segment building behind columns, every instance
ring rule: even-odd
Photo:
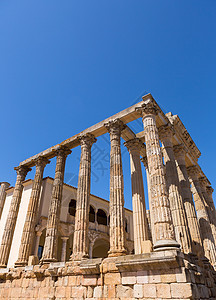
[[[142,101],[48,149],[20,163],[15,169],[17,177],[14,187],[4,180],[0,187],[0,299],[165,299],[216,299],[216,213],[213,198],[213,188],[208,178],[199,165],[200,151],[177,114],[164,113],[150,93],[142,97]],[[110,136],[110,199],[103,199],[91,193],[91,154],[95,143],[106,132]],[[64,175],[67,158],[75,147],[81,147],[80,163],[77,188],[64,183]],[[130,156],[132,212],[124,207],[124,184],[121,139]],[[54,178],[43,176],[44,170],[53,158],[57,158]],[[129,123],[138,119],[142,120],[143,128],[140,132],[134,133]],[[26,174],[35,168],[34,178],[26,180]],[[147,178],[147,198],[145,198],[143,178]],[[147,174],[142,174],[143,168]]]
[[[90,195],[89,224],[89,232],[88,236],[89,240],[89,257],[93,258],[104,257],[108,257],[109,243],[109,201],[101,198],[94,195]],[[68,261],[73,249],[73,242],[75,218],[77,195],[77,188],[65,183],[63,187],[63,191],[59,230],[58,229],[57,257],[59,261]],[[53,182],[53,178],[47,176],[43,181],[41,189],[40,200],[35,230],[35,236],[32,247],[31,254],[38,256],[38,259],[41,259],[45,241],[48,213],[50,202]],[[17,249],[20,248],[22,233],[26,217],[29,200],[32,190],[33,180],[29,179],[23,182],[24,187],[15,229],[7,267],[13,267],[18,258],[18,253]],[[132,211],[125,208],[125,224],[127,249],[129,253],[134,253],[133,236],[133,218]],[[7,195],[2,217],[0,221],[1,228],[4,228],[5,223],[14,190],[14,187],[10,187],[6,191]],[[0,242],[2,239],[3,229],[0,232]],[[64,251],[63,245],[66,240],[66,251]]]

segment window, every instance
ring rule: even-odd
[[[71,216],[75,216],[76,210],[76,200],[72,199],[71,200],[69,204],[68,212]]]
[[[38,251],[38,259],[40,260],[42,258],[43,250],[44,247],[40,245],[39,244]]]
[[[95,221],[95,212],[94,208],[90,205],[89,216],[89,221],[94,223]]]
[[[101,209],[99,209],[97,213],[97,220],[98,224],[105,225],[107,225],[107,216],[105,212]]]
[[[125,230],[128,234],[128,222],[126,218],[125,221]]]

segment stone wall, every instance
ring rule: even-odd
[[[84,260],[80,263],[76,262],[60,263],[53,263],[41,266],[37,265],[23,268],[9,269],[0,269],[0,299],[51,299],[55,300],[78,299],[162,299],[216,299],[216,276],[214,271],[207,261],[199,260],[194,256],[186,256],[179,252],[175,251],[162,251],[147,254],[135,255],[129,255],[122,257],[114,257],[103,259]]]

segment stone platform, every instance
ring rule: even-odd
[[[199,260],[196,256],[186,255],[180,252],[172,250],[172,251],[153,252],[148,254],[134,255],[130,255],[100,259],[87,259],[80,262],[54,263],[41,265],[29,266],[24,268],[4,269],[0,269],[0,299],[41,299],[65,300],[68,299],[131,299],[158,299],[162,300],[169,299],[216,299],[216,273],[207,260]]]

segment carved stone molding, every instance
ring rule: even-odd
[[[159,136],[161,140],[170,139],[172,139],[172,136],[175,134],[174,127],[169,123],[165,125],[159,127],[158,132],[159,130]]]
[[[144,148],[143,142],[138,138],[134,138],[134,139],[129,140],[125,142],[124,141],[124,146],[126,146],[129,152],[134,151],[139,151],[143,148]]]
[[[121,131],[125,129],[126,125],[119,119],[114,119],[116,120],[110,121],[109,122],[104,124],[104,125],[109,133],[111,134],[118,135],[122,132]]]
[[[138,108],[137,106],[135,110],[143,116],[148,115],[157,115],[159,110],[157,106],[152,100],[149,100],[145,102],[140,106]]]

